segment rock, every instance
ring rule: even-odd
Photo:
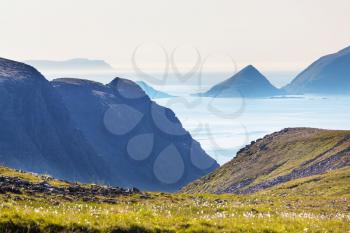
[[[72,183],[67,187],[57,187],[53,186],[46,182],[34,183],[14,177],[10,177],[0,176],[0,194],[3,195],[7,193],[19,194],[26,193],[31,196],[37,196],[37,194],[41,194],[61,196],[67,200],[72,201],[79,199],[88,202],[97,202],[96,196],[101,196],[109,198],[114,198],[123,195],[128,195],[139,194],[144,195],[141,191],[136,188],[124,189],[117,187],[101,186],[95,185],[89,189],[78,184]]]

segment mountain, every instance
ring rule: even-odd
[[[140,86],[151,99],[164,98],[168,98],[175,97],[166,93],[155,89],[146,83],[147,82],[141,81],[137,81],[136,83]]]
[[[182,191],[190,193],[233,193],[242,194],[253,193],[258,191],[271,190],[272,193],[276,192],[283,193],[283,189],[287,195],[294,188],[305,193],[314,185],[313,190],[316,191],[315,187],[324,187],[319,192],[326,192],[333,188],[340,188],[335,179],[329,178],[328,172],[339,170],[338,174],[339,182],[344,174],[350,177],[350,131],[325,130],[308,128],[290,128],[268,135],[263,138],[253,142],[242,149],[238,152],[235,158],[212,173],[196,181],[185,187]],[[329,188],[324,188],[328,186],[323,179],[334,182],[328,184]],[[298,189],[302,187],[306,189]]]
[[[60,79],[50,83],[34,68],[25,64],[0,58],[0,130],[0,164],[15,168],[33,172],[49,174],[58,178],[73,181],[100,183],[118,185],[125,187],[137,186],[143,189],[162,191],[174,191],[217,168],[218,164],[204,152],[198,142],[194,141],[190,135],[182,126],[172,111],[153,103],[140,87],[130,81],[117,78],[107,85],[84,80],[70,79]]]
[[[350,46],[338,52],[322,57],[313,63],[298,75],[291,83],[284,87],[287,92],[293,94],[329,94],[346,95],[350,94]]]
[[[109,172],[106,168],[104,160],[97,156],[94,150],[85,139],[81,133],[73,125],[69,114],[63,103],[61,98],[48,81],[34,68],[25,64],[1,58],[0,59],[0,107],[1,111],[0,118],[0,163],[15,168],[40,173],[47,173],[63,179],[72,180],[78,180],[86,182],[104,182],[110,176]]]
[[[117,181],[112,184],[125,187],[132,186],[145,190],[175,191],[192,181],[212,171],[218,167],[217,162],[207,155],[200,146],[182,126],[180,122],[176,117],[174,112],[151,101],[144,91],[135,83],[126,79],[116,78],[110,83],[106,85],[96,82],[79,79],[72,79],[67,78],[53,80],[52,85],[62,96],[64,103],[71,115],[74,123],[97,152],[99,156],[108,162],[108,168]]]
[[[78,71],[114,71],[113,67],[104,61],[102,60],[93,60],[82,58],[78,58],[74,59],[66,60],[62,61],[42,60],[30,60],[24,61],[25,63],[30,65],[42,71],[48,72],[51,71],[62,71],[66,72],[71,71],[69,72]]]
[[[281,91],[273,86],[253,65],[249,65],[236,74],[230,78],[212,87],[211,89],[204,93],[197,94],[197,95],[207,97],[243,97],[252,98],[267,97],[281,94]]]

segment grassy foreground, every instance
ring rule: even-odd
[[[79,197],[75,198],[68,195],[61,195],[37,193],[28,193],[23,189],[20,194],[8,192],[0,194],[0,232],[350,232],[350,210],[349,179],[349,168],[329,173],[323,176],[315,176],[313,181],[300,179],[299,183],[295,180],[290,184],[285,184],[276,188],[250,195],[175,194],[153,193],[122,195],[107,199],[103,196],[98,196],[92,200],[85,200]],[[47,177],[35,176],[25,173],[21,173],[5,168],[0,168],[0,175],[19,177],[35,183],[45,181]],[[313,191],[325,185],[335,179],[345,188],[330,189],[321,196]],[[61,181],[49,180],[52,185],[63,186],[70,184]],[[303,192],[299,191],[302,186]]]

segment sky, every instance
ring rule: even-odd
[[[346,0],[221,0],[214,1],[204,0],[152,0],[144,1],[130,0],[126,1],[112,0],[0,0],[0,56],[17,60],[39,59],[62,60],[79,57],[106,60],[117,69],[124,70],[133,69],[133,61],[146,70],[159,71],[163,70],[167,62],[172,62],[182,71],[190,70],[198,60],[205,61],[205,71],[231,70],[236,65],[240,67],[251,64],[268,73],[292,73],[300,70],[322,55],[335,52],[350,45],[350,1]]]

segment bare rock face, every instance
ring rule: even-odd
[[[82,131],[84,136],[96,151],[98,156],[109,162],[106,169],[111,171],[113,179],[110,184],[126,187],[137,187],[143,190],[166,191],[175,191],[192,181],[212,171],[218,167],[216,161],[207,155],[200,146],[183,127],[172,111],[153,102],[137,84],[125,79],[117,78],[107,85],[91,81],[65,78],[52,81],[52,85],[61,95],[65,105],[69,111],[77,128]]]
[[[109,171],[105,167],[105,163],[101,158],[97,156],[94,150],[87,142],[81,133],[73,126],[67,110],[64,106],[60,97],[45,78],[35,69],[27,65],[6,59],[0,58],[0,163],[15,168],[40,173],[48,173],[56,177],[69,180],[76,180],[89,182],[94,181],[104,182],[109,176]]]

